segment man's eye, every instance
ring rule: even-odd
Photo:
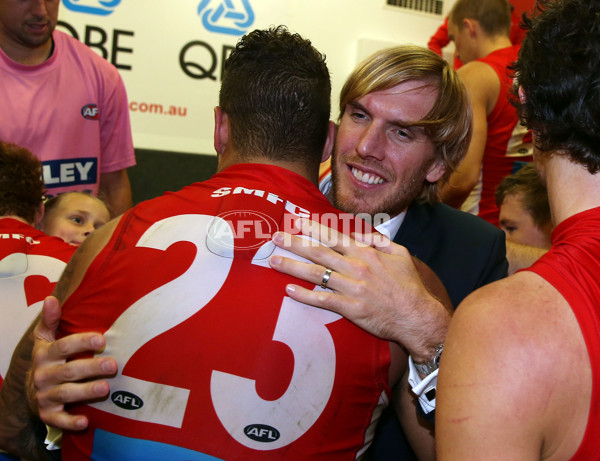
[[[362,120],[366,118],[366,116],[364,113],[360,112],[353,112],[350,114],[352,118],[358,120]]]
[[[412,137],[410,131],[409,131],[405,129],[398,129],[395,131],[397,136],[402,139],[411,139]]]
[[[77,224],[83,224],[83,218],[82,218],[78,216],[73,216],[75,217],[71,217],[70,219]]]

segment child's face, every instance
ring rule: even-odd
[[[90,233],[110,220],[109,212],[103,203],[97,199],[83,194],[69,194],[61,199],[51,211],[44,218],[43,230],[46,234],[58,237],[70,244],[78,247]]]
[[[501,228],[506,234],[507,240],[515,243],[542,248],[550,248],[551,225],[550,224],[543,229],[539,228],[534,221],[532,216],[525,208],[522,203],[521,193],[515,193],[506,195],[500,207],[500,212],[499,219]]]

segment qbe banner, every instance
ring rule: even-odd
[[[126,84],[135,147],[168,151],[213,154],[214,108],[217,104],[223,63],[241,36],[254,29],[282,25],[310,40],[318,50],[325,54],[332,77],[332,119],[337,117],[337,96],[346,77],[357,62],[357,42],[363,37],[374,39],[378,43],[403,41],[398,31],[408,35],[421,33],[425,42],[429,29],[439,22],[438,17],[429,25],[421,25],[427,18],[408,16],[386,7],[383,0],[61,0],[58,29],[79,39],[118,68]]]

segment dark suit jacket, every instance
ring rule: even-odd
[[[436,204],[414,204],[409,207],[404,220],[394,239],[395,242],[407,247],[411,254],[423,261],[436,273],[443,283],[455,307],[471,292],[486,284],[507,276],[508,264],[506,259],[505,236],[500,229],[478,217],[457,210],[441,203]],[[370,451],[370,459],[380,461],[388,460],[407,461],[416,460],[392,409],[388,408],[384,413],[378,425],[374,441]]]
[[[470,293],[483,285],[506,277],[508,268],[506,257],[505,236],[501,230],[478,217],[455,209],[440,203],[435,204],[415,204],[410,206],[399,230],[394,238],[394,242],[403,245],[415,256],[424,262],[436,273],[443,283],[455,307]]]

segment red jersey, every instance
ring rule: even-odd
[[[59,238],[49,236],[18,220],[10,218],[1,218],[0,223],[0,291],[2,295],[1,311],[3,320],[0,324],[0,385],[3,383],[14,349],[27,329],[40,312],[44,298],[51,294],[66,264],[76,249]]]
[[[487,57],[476,60],[485,63],[492,67],[500,79],[500,91],[496,105],[487,116],[487,139],[482,164],[480,186],[475,188],[475,202],[478,202],[478,209],[464,211],[474,211],[482,218],[497,226],[499,225],[499,212],[495,199],[496,190],[502,179],[516,171],[523,163],[531,162],[533,149],[531,135],[525,126],[521,125],[515,108],[511,103],[509,98],[510,90],[513,85],[513,79],[507,67],[517,60],[520,44],[490,53]]]
[[[587,427],[582,443],[571,461],[586,461],[600,459],[600,445],[598,441],[600,434],[600,313],[597,300],[600,299],[600,208],[595,208],[575,215],[560,223],[554,230],[552,236],[552,247],[547,254],[542,257],[528,269],[544,278],[557,289],[569,304],[577,319],[586,343],[592,369],[592,387],[591,404]]]
[[[310,217],[350,232],[357,219],[334,210],[311,182],[288,170],[269,165],[241,164],[228,168],[211,179],[142,203],[125,214],[107,245],[89,267],[83,281],[63,306],[62,334],[93,330],[105,333],[107,346],[102,355],[116,357],[120,373],[110,381],[111,395],[107,400],[73,410],[90,418],[87,431],[63,434],[63,459],[133,459],[143,459],[312,460],[353,460],[368,447],[376,421],[388,398],[389,344],[368,334],[336,314],[295,302],[285,295],[285,286],[291,282],[316,290],[323,289],[272,270],[267,259],[275,253],[295,257],[270,243],[274,231],[288,229],[292,219],[298,216]]]

